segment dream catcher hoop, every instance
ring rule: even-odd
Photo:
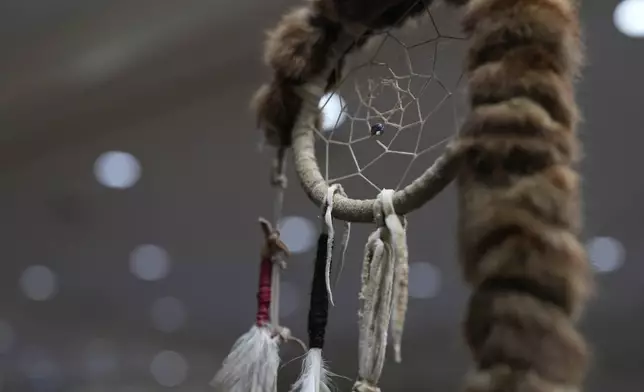
[[[253,102],[267,142],[278,149],[273,184],[284,186],[285,151],[292,149],[295,172],[303,190],[322,211],[323,222],[313,274],[309,318],[309,348],[300,377],[291,390],[313,392],[329,390],[322,349],[332,292],[330,278],[334,246],[333,218],[349,223],[372,223],[376,225],[365,246],[362,274],[358,376],[352,389],[357,392],[379,391],[378,383],[383,367],[389,335],[393,343],[395,361],[402,361],[401,344],[407,306],[408,260],[406,215],[421,207],[456,179],[459,190],[459,256],[464,276],[473,289],[464,324],[465,337],[477,366],[465,383],[467,392],[533,391],[538,392],[579,391],[585,372],[589,349],[574,325],[593,286],[590,271],[580,240],[579,183],[575,169],[579,147],[575,132],[579,118],[574,97],[574,82],[582,61],[577,0],[443,0],[451,6],[460,7],[464,37],[440,33],[430,0],[311,0],[283,17],[266,42],[266,61],[273,71],[272,81],[259,89]],[[464,71],[469,112],[448,139],[436,143],[444,152],[415,179],[405,183],[410,167],[401,172],[395,188],[379,187],[364,174],[365,170],[386,153],[407,156],[413,161],[433,148],[419,150],[419,141],[410,152],[394,148],[394,138],[415,128],[420,141],[431,114],[424,116],[422,98],[432,83],[440,85],[448,98],[454,95],[434,71],[439,43],[446,40],[468,42]],[[236,346],[216,385],[226,392],[273,392],[276,388],[276,346],[246,344],[244,356]],[[321,111],[351,78],[355,78],[354,110],[341,100],[336,126],[348,118],[345,140],[338,140],[323,122]],[[349,148],[357,173],[335,176],[329,174],[332,144]],[[406,73],[393,70],[394,58],[376,59],[386,40],[403,48]],[[339,184],[352,177],[361,177],[377,191],[372,197],[356,198]],[[410,23],[419,23],[418,31],[431,27],[434,34],[414,43],[405,42],[397,33]],[[363,141],[382,151],[365,164],[359,162],[353,147]],[[418,70],[410,52],[417,48],[429,67]],[[276,244],[280,233],[267,230],[267,243]],[[355,57],[375,51],[375,55],[355,66]],[[384,89],[393,98],[378,105]],[[321,151],[326,158],[323,171],[317,159]],[[285,335],[269,328],[271,339]],[[417,120],[406,117],[417,108]],[[367,68],[367,77],[354,76]],[[382,135],[394,133],[386,143]],[[384,72],[376,76],[375,67]]]

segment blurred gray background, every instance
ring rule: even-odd
[[[271,216],[271,195],[267,178],[270,153],[257,151],[259,136],[247,103],[252,93],[270,74],[261,64],[262,35],[294,1],[132,0],[2,0],[0,8],[0,392],[203,391],[235,339],[253,324],[260,234],[257,216]],[[644,382],[644,268],[639,260],[644,254],[644,210],[638,202],[644,196],[642,119],[644,50],[644,27],[615,25],[644,19],[643,0],[585,1],[583,12],[589,61],[578,93],[585,120],[580,131],[586,154],[583,164],[586,226],[585,239],[597,272],[598,290],[582,325],[596,352],[587,391],[640,391]],[[452,187],[410,218],[409,245],[412,264],[411,298],[401,366],[388,361],[381,385],[384,391],[458,391],[470,359],[460,336],[460,323],[467,295],[455,258],[455,193]],[[291,175],[282,228],[285,241],[296,251],[282,280],[282,322],[304,339],[313,247],[318,232],[317,209],[307,200]],[[357,295],[363,244],[372,226],[354,227],[345,271],[336,292],[337,306],[332,309],[325,354],[334,372],[352,379],[357,371]],[[284,367],[281,380],[286,387],[300,371],[299,359]],[[393,186],[401,171],[380,170],[385,186]],[[285,363],[302,354],[296,345],[288,345],[282,352]],[[346,390],[352,383],[339,377],[335,382]]]

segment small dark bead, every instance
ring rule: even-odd
[[[374,136],[379,136],[383,134],[384,132],[384,125],[381,123],[377,123],[371,126],[371,135]]]

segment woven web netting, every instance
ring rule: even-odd
[[[320,102],[324,115],[322,129],[316,130],[316,148],[322,174],[329,183],[340,182],[351,198],[372,198],[383,188],[400,189],[415,179],[439,157],[446,143],[456,134],[466,114],[467,103],[463,77],[467,40],[460,32],[457,12],[446,7],[433,6],[423,15],[403,28],[385,32],[372,38],[360,52],[349,56],[341,84],[332,92],[324,96]]]

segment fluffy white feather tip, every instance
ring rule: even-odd
[[[329,379],[329,373],[323,361],[321,349],[314,348],[309,350],[303,365],[302,373],[298,379],[293,385],[290,391],[293,392],[330,392]]]
[[[235,343],[230,353],[224,361],[221,368],[210,383],[217,391],[226,392],[274,392],[276,388],[277,376],[280,361],[277,340],[271,336],[269,329],[263,327],[253,326],[250,331],[239,338]]]

